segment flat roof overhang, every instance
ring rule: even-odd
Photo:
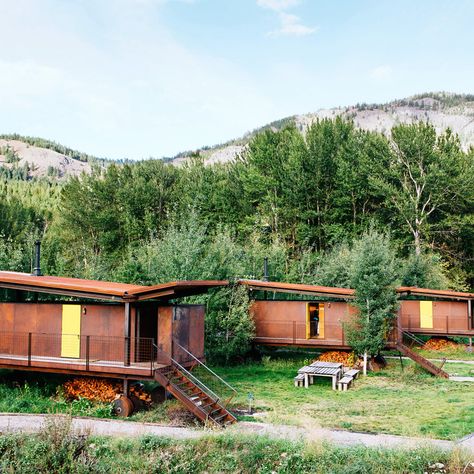
[[[329,297],[341,299],[353,299],[355,292],[353,289],[330,287],[312,285],[274,282],[255,280],[246,280],[242,279],[237,282],[253,290],[266,291],[297,294],[320,297]]]
[[[396,289],[398,296],[416,296],[436,298],[443,299],[458,300],[467,301],[474,299],[474,293],[453,291],[451,290],[440,290],[423,288],[413,287],[399,287]]]
[[[242,279],[237,282],[253,290],[300,294],[303,295],[329,297],[341,299],[353,299],[355,295],[355,289],[341,288],[279,282],[274,282],[258,280],[250,280]],[[435,298],[467,301],[474,300],[474,293],[451,291],[453,290],[438,290],[414,287],[398,287],[396,291],[399,297],[408,296],[428,297]]]
[[[206,293],[210,289],[229,285],[229,281],[209,280],[176,281],[152,286],[144,286],[110,282],[48,276],[35,276],[24,273],[0,271],[0,288],[67,296],[123,302],[133,302],[153,299],[166,300]]]

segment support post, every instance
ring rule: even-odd
[[[154,341],[155,340],[151,339],[150,346],[150,375],[153,375],[153,371],[154,355],[154,348],[153,343],[154,345]]]
[[[123,379],[123,392],[124,396],[129,397],[129,380],[127,379]]]
[[[124,303],[124,353],[125,351],[124,358],[124,366],[130,366],[130,309],[130,303]]]
[[[90,351],[90,337],[88,334],[86,337],[86,371],[89,371]]]
[[[32,346],[32,345],[32,332],[28,333],[28,367],[31,367]]]
[[[472,312],[473,304],[474,304],[473,300],[469,300],[467,301],[468,319],[468,329],[474,329],[474,320]]]
[[[363,357],[363,375],[366,376],[367,374],[367,351],[365,351]]]

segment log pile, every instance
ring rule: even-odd
[[[339,363],[341,363],[345,366],[353,366],[355,362],[355,358],[354,353],[350,352],[340,351],[329,351],[320,355],[318,359],[320,361]]]
[[[452,341],[446,339],[438,338],[432,338],[424,344],[422,348],[425,350],[437,351],[441,351],[453,349],[457,349],[459,346],[458,344]]]
[[[122,393],[123,389],[122,383],[108,379],[98,378],[78,377],[63,383],[65,397],[72,400],[75,399],[84,398],[93,401],[108,402],[112,402]],[[134,396],[143,402],[147,405],[152,402],[150,394],[146,393],[141,385],[132,385],[130,388],[130,397]]]
[[[122,384],[119,382],[113,381],[106,379],[101,379],[82,377],[78,377],[64,383],[64,393],[67,399],[75,399],[84,398],[92,401],[111,402],[122,392]]]
[[[130,396],[134,396],[136,397],[146,405],[148,406],[152,401],[151,395],[144,390],[143,386],[141,384],[137,385],[132,385],[130,388]]]

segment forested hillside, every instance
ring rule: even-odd
[[[433,126],[422,122],[394,127],[389,138],[384,134],[359,130],[352,122],[338,118],[319,120],[310,125],[304,135],[292,124],[278,131],[266,130],[252,137],[246,152],[236,161],[208,166],[199,155],[179,168],[158,159],[98,168],[87,174],[71,177],[64,183],[47,179],[25,180],[1,178],[0,184],[0,269],[30,271],[34,238],[43,240],[43,269],[45,273],[148,284],[183,279],[219,279],[245,277],[261,278],[263,257],[269,256],[271,279],[350,287],[359,241],[381,242],[395,256],[393,279],[405,285],[467,289],[474,287],[474,151],[463,149],[457,136],[448,130],[439,135]],[[252,323],[244,316],[248,302],[245,291],[226,289],[211,296],[206,326],[209,350],[224,358],[245,348],[252,330]]]

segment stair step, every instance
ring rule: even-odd
[[[216,403],[213,401],[211,402],[206,404],[200,407],[202,408],[203,408],[203,409],[213,405]]]
[[[155,373],[155,379],[163,385],[179,400],[186,406],[189,411],[202,421],[211,420],[219,426],[224,427],[235,422],[235,418],[222,406],[203,390],[184,374],[175,368],[174,370],[169,370],[163,371],[157,370]]]
[[[212,419],[216,422],[218,422],[229,415],[227,413],[226,414],[225,412],[224,414],[216,418],[214,418]]]

